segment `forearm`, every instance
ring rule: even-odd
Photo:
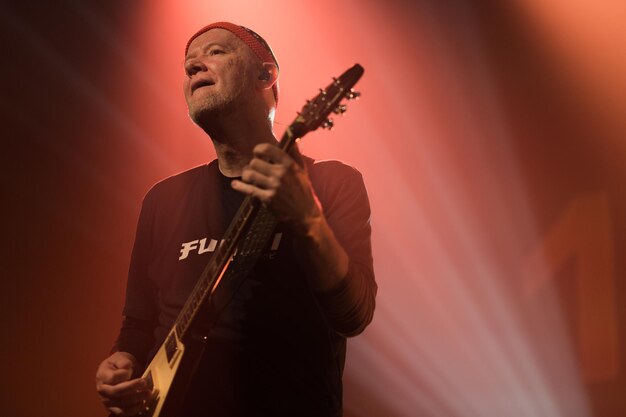
[[[154,325],[150,322],[130,317],[124,317],[120,333],[111,351],[112,352],[125,352],[131,354],[142,368],[146,362],[148,354],[154,343],[153,331]]]
[[[349,258],[346,252],[336,238],[325,218],[320,212],[294,227],[296,235],[297,252],[306,268],[308,281],[312,289],[317,292],[326,292],[338,287],[347,274],[349,266]]]
[[[353,336],[361,333],[372,320],[375,304],[376,284],[368,269],[350,260],[349,256],[335,236],[323,215],[309,219],[305,224],[300,224],[295,228],[296,238],[295,242],[300,261],[306,271],[310,286],[316,295],[321,306],[330,324],[335,331],[345,336]]]

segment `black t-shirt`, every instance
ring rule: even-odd
[[[307,416],[333,416],[341,414],[342,377],[347,337],[360,333],[372,319],[376,289],[372,265],[368,200],[361,176],[355,169],[336,161],[314,162],[305,158],[310,178],[328,223],[350,258],[348,275],[339,286],[326,293],[316,293],[311,290],[295,252],[291,234],[285,224],[279,223],[256,265],[219,316],[209,335],[207,347],[188,396],[186,416],[196,415],[219,416]],[[132,353],[141,361],[146,361],[165,338],[198,278],[216,249],[244,196],[230,187],[231,180],[220,173],[216,160],[169,178],[155,185],[145,197],[139,220],[131,261],[124,312],[125,319],[115,349]]]

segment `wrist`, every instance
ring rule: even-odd
[[[299,220],[291,222],[291,228],[297,238],[311,239],[320,234],[319,230],[325,226],[325,219],[321,210],[316,205],[315,209]]]

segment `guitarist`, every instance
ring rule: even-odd
[[[369,203],[361,175],[357,170],[337,161],[314,161],[295,152],[288,154],[279,149],[273,130],[273,119],[279,95],[278,84],[279,66],[268,44],[255,32],[232,23],[220,22],[206,26],[192,36],[186,47],[183,88],[191,119],[207,133],[215,148],[218,159],[161,181],[148,192],[143,203],[132,254],[121,331],[110,356],[101,363],[96,373],[96,388],[105,407],[114,415],[129,416],[139,415],[150,395],[146,380],[139,378],[145,365],[166,336],[245,195],[258,197],[279,222],[260,259],[211,327],[204,352],[186,396],[182,417],[201,416],[340,416],[342,412],[342,380],[347,338],[361,333],[372,320],[377,286],[374,279],[370,242]]]

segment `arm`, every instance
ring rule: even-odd
[[[141,210],[130,265],[122,327],[119,335],[111,351],[111,355],[99,365],[96,375],[96,389],[104,406],[114,415],[126,416],[135,415],[143,408],[151,393],[143,379],[137,378],[141,373],[146,361],[147,355],[153,344],[153,332],[155,325],[154,291],[148,277],[147,270],[153,212],[147,195]]]
[[[254,148],[254,157],[242,173],[242,181],[233,181],[233,189],[256,196],[268,205],[281,221],[288,223],[295,236],[300,260],[309,272],[308,279],[332,327],[343,336],[352,336],[361,332],[372,319],[376,291],[371,258],[369,215],[369,202],[360,175],[355,171],[351,179],[338,178],[338,191],[342,201],[333,208],[330,219],[325,215],[312,187],[307,172],[288,155],[272,144],[261,144]]]

